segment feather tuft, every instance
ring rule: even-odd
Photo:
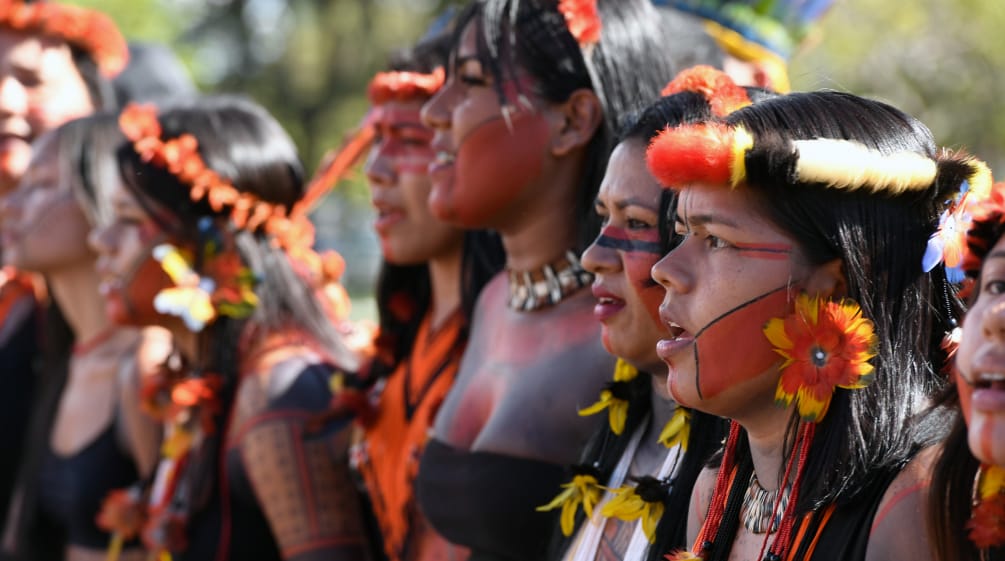
[[[854,141],[831,139],[793,141],[797,152],[796,177],[799,182],[824,184],[830,187],[850,190],[865,189],[874,192],[884,192],[896,194],[927,189],[935,180],[938,172],[937,164],[932,158],[913,152],[900,152],[892,154],[884,154]]]
[[[692,92],[702,94],[709,103],[714,114],[718,116],[725,116],[740,108],[751,105],[751,101],[745,89],[734,82],[726,73],[707,65],[697,65],[681,72],[662,90],[661,95],[667,96],[682,92]]]
[[[716,123],[706,123],[666,129],[653,140],[647,150],[646,163],[651,174],[666,188],[679,189],[688,184],[698,182],[721,184],[732,183],[732,166],[734,159],[734,149],[735,131],[727,125]]]

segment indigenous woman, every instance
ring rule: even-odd
[[[51,2],[27,3],[21,0],[10,0],[0,6],[0,160],[0,195],[11,192],[29,165],[33,139],[65,122],[114,105],[114,95],[108,81],[125,67],[128,55],[125,41],[108,17],[93,11]],[[34,379],[31,362],[37,352],[40,310],[35,297],[33,278],[7,266],[0,274],[0,362],[2,368],[3,397],[0,401],[0,469],[0,527],[4,522],[20,459],[22,442],[27,429]]]
[[[420,107],[442,86],[448,42],[446,34],[424,41],[399,58],[391,71],[378,73],[370,83],[371,119],[375,134],[366,168],[384,259],[377,290],[380,330],[376,359],[369,374],[379,398],[375,412],[364,423],[364,442],[359,446],[358,463],[382,537],[382,548],[391,561],[465,559],[467,552],[436,534],[420,511],[414,497],[414,480],[434,416],[455,379],[476,295],[502,265],[502,249],[496,236],[477,231],[466,232],[433,218],[427,203],[430,187],[427,167],[432,158],[432,131],[420,122]]]
[[[649,1],[568,2],[491,0],[474,3],[458,20],[458,37],[444,87],[423,107],[423,120],[437,132],[432,143],[437,155],[430,170],[433,185],[429,201],[435,216],[466,228],[491,228],[501,233],[508,270],[488,283],[476,307],[469,341],[456,382],[439,412],[421,464],[418,487],[421,506],[435,528],[452,541],[472,548],[472,559],[542,559],[554,525],[553,514],[537,512],[566,478],[563,467],[577,460],[591,425],[576,415],[577,409],[594,401],[614,363],[600,345],[599,326],[592,317],[594,299],[586,288],[593,278],[579,263],[579,253],[597,234],[588,217],[610,151],[614,126],[625,113],[654,98],[676,71],[669,29]]]
[[[110,207],[107,190],[102,190],[112,177],[104,171],[114,167],[113,153],[94,150],[96,146],[112,147],[123,140],[114,117],[106,116],[73,121],[40,137],[34,145],[32,162],[15,191],[2,201],[3,252],[6,262],[24,271],[43,275],[51,294],[53,313],[46,327],[51,342],[66,340],[73,347],[50,349],[53,354],[45,357],[44,385],[35,404],[33,424],[5,548],[25,559],[101,559],[110,537],[95,521],[106,493],[152,472],[159,442],[157,425],[139,411],[139,382],[137,356],[141,334],[135,329],[116,326],[107,318],[98,288],[100,280],[95,270],[96,255],[85,242],[92,225],[101,223]],[[147,338],[144,352],[154,352],[156,343]],[[142,551],[132,551],[133,558],[142,559]]]
[[[586,448],[581,464],[574,469],[580,482],[596,489],[599,480],[608,490],[573,532],[571,516],[563,516],[562,533],[573,538],[562,542],[562,559],[576,560],[613,559],[661,559],[666,553],[684,546],[687,505],[695,479],[724,436],[724,422],[706,414],[676,407],[666,390],[666,369],[656,353],[656,341],[667,336],[667,329],[659,319],[658,308],[665,292],[651,277],[651,267],[672,248],[672,232],[664,219],[673,206],[674,192],[663,189],[645,169],[645,152],[649,142],[666,127],[709,119],[715,111],[724,112],[751,103],[747,93],[724,74],[704,65],[681,72],[663,92],[667,95],[629,122],[612,154],[596,200],[596,211],[604,221],[600,234],[583,254],[583,266],[594,274],[593,293],[597,301],[594,312],[601,325],[604,348],[620,359],[614,376],[595,405],[582,410],[579,414],[606,413],[607,417]],[[550,507],[573,511],[578,506],[558,499]],[[575,498],[575,494],[564,492],[560,499]]]
[[[669,128],[652,143],[646,159],[656,178],[680,194],[674,224],[684,240],[653,268],[653,276],[668,292],[659,312],[670,334],[657,345],[660,356],[669,365],[669,391],[677,403],[731,419],[730,432],[718,467],[702,473],[694,489],[689,517],[690,553],[678,553],[676,559],[930,559],[932,549],[920,533],[922,492],[929,470],[931,430],[918,414],[941,379],[938,372],[946,357],[939,343],[959,315],[943,264],[923,259],[941,213],[966,179],[975,188],[988,189],[986,167],[964,157],[937,153],[929,131],[920,122],[887,105],[834,91],[787,95],[745,107],[717,122]]]
[[[1005,438],[1002,421],[1002,381],[1005,375],[1002,298],[1005,274],[1005,184],[994,184],[989,197],[981,199],[973,190],[960,195],[957,211],[948,215],[946,222],[955,227],[942,227],[948,246],[966,250],[962,266],[968,280],[971,304],[961,330],[955,330],[949,344],[956,344],[954,369],[955,387],[946,401],[957,401],[963,414],[957,416],[949,436],[943,444],[931,484],[929,530],[939,561],[951,561],[1005,559]],[[967,216],[974,220],[967,231]]]
[[[367,559],[361,514],[347,466],[348,431],[344,423],[325,430],[320,422],[341,379],[340,369],[353,369],[357,361],[327,320],[323,307],[314,297],[321,258],[310,249],[314,232],[298,202],[303,195],[302,171],[292,142],[272,117],[255,104],[237,99],[220,97],[160,112],[151,106],[128,106],[119,119],[127,140],[117,152],[122,181],[113,186],[114,223],[92,234],[91,243],[98,249],[107,313],[123,322],[161,325],[172,332],[178,351],[144,389],[144,408],[162,420],[166,438],[153,482],[134,487],[106,505],[103,515],[119,537],[140,534],[154,555],[170,553],[173,559]]]

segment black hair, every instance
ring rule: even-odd
[[[754,147],[747,155],[747,183],[771,221],[792,235],[813,266],[840,259],[846,283],[847,297],[857,302],[874,326],[879,341],[873,382],[864,389],[836,389],[826,417],[819,422],[808,458],[797,505],[797,515],[833,503],[841,505],[854,500],[879,477],[904,465],[921,446],[933,443],[940,433],[919,417],[919,409],[945,382],[939,371],[947,358],[939,343],[943,335],[955,326],[964,309],[940,264],[927,275],[920,267],[928,238],[934,233],[945,202],[960,186],[966,171],[941,164],[938,178],[927,189],[895,195],[830,188],[822,184],[797,183],[789,161],[772,155],[789,152],[779,146],[793,140],[823,138],[853,140],[883,154],[908,151],[936,159],[936,148],[930,131],[920,122],[890,105],[839,92],[824,91],[780,96],[737,111],[726,118],[726,123],[743,125],[755,138]],[[794,411],[787,438],[790,447],[797,417]],[[750,453],[742,446],[737,452],[738,462]]]
[[[95,111],[110,110],[115,109],[118,104],[115,90],[110,81],[102,75],[93,57],[86,51],[74,45],[69,45],[73,62],[84,83]]]
[[[377,355],[369,373],[368,384],[390,375],[410,354],[420,325],[430,308],[432,291],[427,263],[401,265],[383,261],[378,277],[376,297],[381,335],[377,344]],[[485,230],[468,230],[463,233],[461,273],[461,309],[465,319],[458,345],[463,345],[467,340],[466,332],[474,311],[475,304],[482,289],[505,265],[505,252],[498,234]],[[393,56],[389,65],[390,70],[428,73],[446,65],[453,37],[451,28],[445,28],[421,41],[411,48],[400,51]]]
[[[191,134],[197,139],[199,152],[208,167],[232,184],[239,192],[252,194],[260,200],[289,209],[303,196],[304,172],[293,143],[276,120],[257,104],[240,97],[221,96],[198,99],[161,111],[159,117],[163,139],[176,138],[183,134]],[[355,358],[328,320],[309,283],[296,272],[284,252],[260,228],[256,231],[236,230],[233,234],[235,245],[243,261],[257,277],[256,293],[259,302],[248,322],[265,332],[293,325],[302,328],[322,345],[340,366],[351,370],[357,366]],[[167,212],[175,220],[162,220],[160,211],[150,213],[170,235],[183,243],[195,244],[195,267],[201,266],[207,233],[207,219],[225,219],[224,213],[213,209],[206,200],[193,201],[189,195],[190,187],[165,168],[143,161],[129,142],[121,144],[117,155],[124,183],[142,204],[156,203],[158,210]],[[229,370],[233,376],[239,358],[236,354],[237,335],[245,322],[222,317],[209,327],[205,342],[216,340],[217,344],[207,346],[220,356],[203,366],[218,372]]]
[[[704,31],[681,23],[678,14],[654,7],[649,0],[599,0],[598,5],[602,28],[599,42],[583,50],[570,32],[556,0],[481,0],[473,3],[459,16],[455,32],[455,45],[469,22],[476,22],[477,53],[482,65],[492,73],[501,103],[517,102],[506,98],[502,88],[507,80],[516,76],[518,66],[532,77],[540,95],[548,102],[565,102],[576,90],[589,89],[596,93],[603,106],[604,122],[587,147],[581,194],[573,211],[582,218],[579,235],[582,250],[596,237],[599,223],[591,210],[612,149],[618,124],[626,113],[640,109],[659,97],[659,93],[675,74],[686,66],[700,63],[717,65],[721,64],[721,53]]]
[[[959,394],[955,384],[950,384],[933,407],[952,408],[955,413],[948,436],[943,442],[933,469],[927,512],[928,518],[928,532],[938,561],[966,561],[974,559],[1005,560],[1005,551],[999,548],[981,552],[968,537],[965,527],[973,508],[974,485],[981,463],[971,452],[968,442],[968,430],[964,417],[960,413]],[[972,305],[980,295],[981,285],[980,280],[981,268],[987,255],[1005,234],[1005,222],[1001,213],[996,211],[983,218],[972,223],[967,233],[967,251],[972,258],[964,261],[966,278],[973,283],[967,304]]]
[[[692,490],[699,474],[719,447],[726,434],[726,422],[718,417],[691,409],[691,427],[687,450],[673,480],[669,492],[663,498],[665,513],[657,525],[654,542],[648,549],[647,560],[657,561],[673,550],[685,547],[688,508]],[[600,481],[608,480],[625,450],[632,435],[645,420],[650,412],[652,404],[652,376],[642,372],[636,378],[619,388],[620,397],[629,402],[625,429],[620,436],[612,432],[606,419],[598,423],[598,427],[589,440],[581,458],[581,466],[577,469],[591,473]],[[639,142],[646,146],[665,128],[711,120],[713,116],[708,100],[700,93],[686,91],[661,98],[643,110],[627,116],[619,134],[619,142]],[[658,224],[661,253],[665,255],[674,249],[681,239],[673,233],[676,196],[674,191],[666,189],[661,192]],[[752,88],[747,91],[755,102],[767,98],[774,94]],[[560,553],[569,547],[571,539],[557,536],[556,552]]]
[[[119,105],[123,106],[131,102],[150,102],[160,104],[169,103],[181,99],[190,98],[196,94],[196,89],[184,67],[173,52],[165,46],[157,43],[129,42],[129,64],[112,82]]]

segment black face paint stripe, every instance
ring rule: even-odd
[[[658,255],[663,255],[661,244],[657,242],[627,239],[611,237],[601,233],[597,238],[595,242],[597,246],[618,250],[643,252]]]

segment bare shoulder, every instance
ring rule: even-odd
[[[872,525],[866,557],[867,561],[891,560],[922,561],[933,559],[926,529],[926,508],[932,468],[939,450],[934,446],[922,450],[905,467],[886,490],[876,512]]]
[[[706,467],[699,474],[692,489],[690,503],[688,511],[687,533],[686,544],[693,544],[707,514],[718,472],[718,468]]]

